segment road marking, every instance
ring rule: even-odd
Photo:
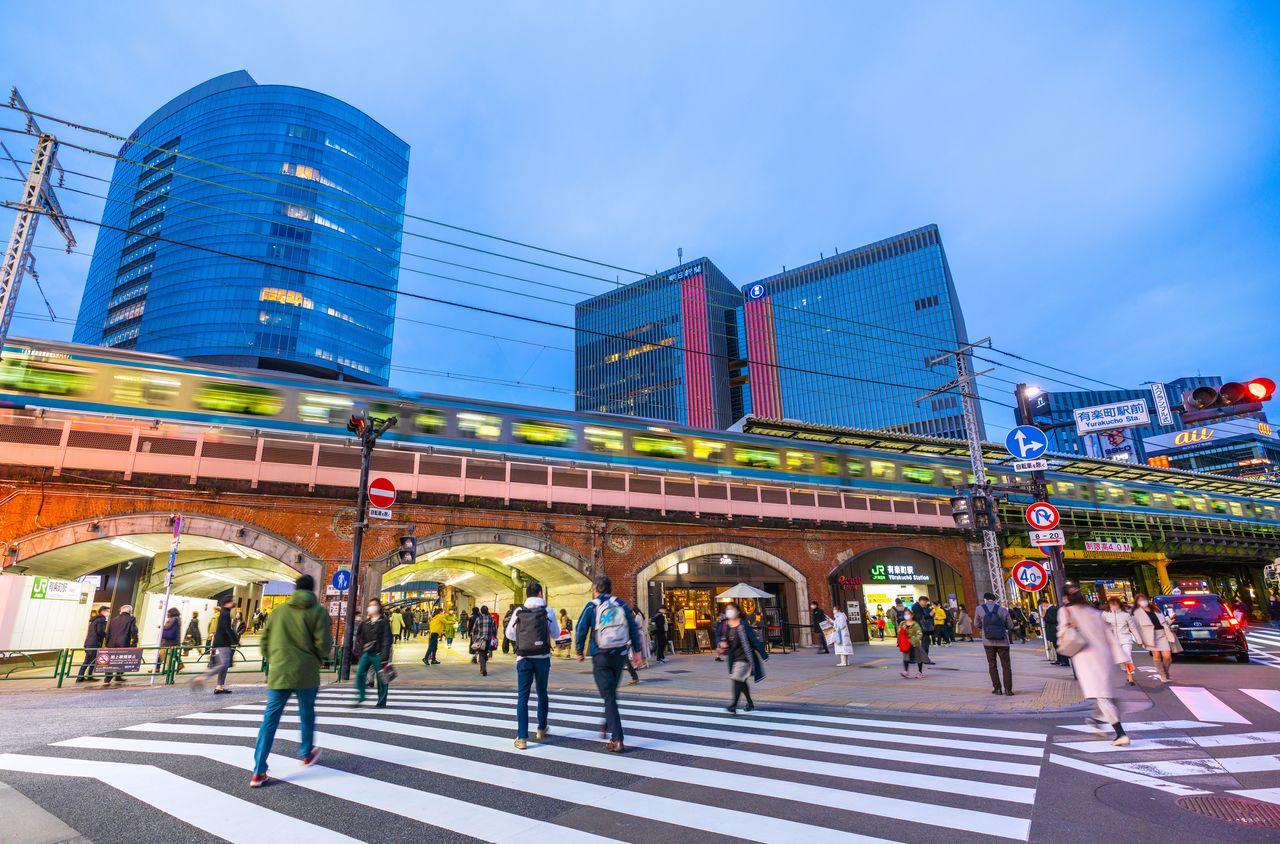
[[[764,709],[756,711],[752,719],[772,719],[885,728],[970,736],[979,736],[1043,743],[1047,737],[1044,733],[1038,733],[893,720],[881,720],[810,714],[781,710]],[[432,690],[396,690],[395,698],[407,697],[419,699],[448,698],[460,698],[471,701],[481,698],[506,699],[515,700],[516,692],[484,691],[480,692]],[[628,699],[623,705],[641,709],[654,709],[664,711],[702,712],[716,714],[724,712],[724,707],[689,704],[669,704]],[[588,696],[551,694],[550,699],[557,702],[578,703],[593,703],[594,699]],[[323,691],[327,694],[356,695],[354,689],[330,688]]]
[[[527,840],[531,834],[538,840],[558,841],[564,838],[586,844],[605,844],[613,839],[443,796],[319,765],[299,770],[296,761],[272,753],[268,764],[278,769],[294,767],[294,773],[280,779],[292,785],[491,842],[513,842]],[[91,736],[54,743],[56,746],[186,755],[215,760],[233,767],[252,770],[253,764],[247,748],[239,745],[209,744]]]
[[[1140,722],[1132,723],[1124,722],[1124,729],[1128,732],[1167,730],[1210,729],[1218,725],[1199,721],[1179,720]],[[1061,725],[1061,729],[1083,732],[1092,732],[1092,728],[1087,725],[1073,724],[1075,725]]]
[[[350,844],[359,840],[263,807],[151,765],[66,758],[3,754],[0,758],[0,769],[30,773],[95,779],[200,830],[238,844],[278,844],[282,841],[331,842],[335,844]],[[232,748],[241,756],[246,748]]]
[[[1227,773],[1225,767],[1217,760],[1207,757],[1195,759],[1110,764],[1108,767],[1154,777],[1176,777]]]
[[[1118,770],[1108,766],[1100,765],[1060,754],[1050,754],[1049,761],[1071,768],[1100,776],[1150,788],[1177,796],[1205,795],[1211,792],[1176,783],[1171,783],[1136,772]]]
[[[1280,691],[1268,689],[1241,689],[1242,692],[1257,700],[1273,710],[1280,712]]]
[[[1191,739],[1201,747],[1222,747],[1280,743],[1280,732],[1255,732],[1212,736],[1198,736]]]
[[[1249,720],[1240,715],[1211,692],[1203,687],[1172,686],[1172,691],[1194,716],[1201,721],[1223,724],[1250,724]]]
[[[1237,790],[1230,791],[1230,793],[1261,801],[1280,805],[1280,788],[1267,788],[1265,789]]]
[[[1088,753],[1103,753],[1170,750],[1195,747],[1195,740],[1188,737],[1175,737],[1162,739],[1135,739],[1131,741],[1130,745],[1122,747],[1113,746],[1109,741],[1074,741],[1068,742],[1062,741],[1055,743],[1058,748],[1082,751]]]
[[[515,749],[508,738],[415,725],[381,719],[388,715],[456,721],[456,716],[443,716],[411,710],[377,709],[378,718],[344,717],[318,719],[320,725],[338,725],[444,741],[467,747],[478,747],[528,758],[541,758],[588,767],[628,773],[647,778],[772,797],[877,816],[910,818],[913,822],[948,828],[959,828],[1023,841],[1029,833],[1030,820],[980,811],[939,805],[790,781],[654,761],[628,756],[621,757],[549,744],[535,744],[525,751]],[[351,710],[317,706],[317,713],[347,713]],[[490,725],[486,720],[468,716],[467,723],[481,726]],[[503,720],[500,725],[510,730],[511,723]],[[890,782],[895,772],[890,770],[885,775]],[[797,837],[776,840],[802,840]],[[208,717],[225,713],[210,713]],[[243,716],[256,719],[257,715]]]
[[[670,729],[672,725],[665,725],[643,720],[646,716],[691,723],[734,727],[738,731],[761,732],[789,732],[843,739],[857,739],[890,743],[917,745],[927,743],[930,747],[988,753],[993,753],[1040,758],[1043,752],[1042,748],[938,738],[923,738],[919,736],[889,732],[877,733],[860,730],[844,730],[774,722],[759,721],[731,716],[721,717],[668,712],[654,713],[625,704],[619,707],[621,712],[632,717],[627,720],[626,725],[643,724]],[[474,698],[459,698],[455,700],[435,698],[427,702],[396,702],[399,707],[422,708],[440,707],[457,709],[452,704],[465,704],[467,712],[485,712],[505,714],[506,710],[490,707],[478,707]],[[551,715],[553,719],[567,720],[562,710],[599,713],[601,704],[584,703],[578,704],[560,703]],[[339,696],[326,693],[325,698],[333,699]]]

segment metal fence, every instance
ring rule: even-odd
[[[138,677],[155,678],[165,685],[174,685],[180,676],[191,676],[205,673],[210,654],[206,649],[181,646],[152,647],[139,648],[107,648],[87,649],[82,647],[56,649],[0,650],[0,680],[54,680],[59,688],[70,678],[101,676]],[[236,647],[233,651],[233,664],[227,673],[260,673],[267,677],[269,670],[268,660],[263,656],[253,659],[247,657],[242,649]],[[336,644],[321,665],[321,674],[337,674],[341,661],[342,647]],[[194,649],[198,656],[189,666],[186,661]]]

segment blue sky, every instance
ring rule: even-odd
[[[646,3],[492,3],[467,9],[415,3],[65,4],[55,25],[35,4],[9,5],[0,34],[0,82],[17,84],[33,108],[126,134],[161,103],[206,78],[243,67],[261,83],[307,86],[350,101],[412,144],[409,212],[649,272],[704,253],[738,284],[933,221],[940,226],[971,335],[1048,363],[1123,385],[1193,374],[1280,376],[1280,5],[1273,3]],[[397,326],[396,364],[573,389],[570,333],[402,300],[401,316],[499,335],[499,340],[403,322]],[[572,307],[527,299],[532,286],[506,280],[506,294],[402,272],[401,288],[570,323]],[[408,388],[566,407],[569,394],[429,377],[400,368],[392,381]],[[89,258],[40,250],[41,278],[59,316],[74,317]],[[407,249],[595,293],[608,282],[513,265],[410,238]],[[19,319],[14,333],[69,338],[70,327]],[[106,176],[111,162],[68,153],[65,165]],[[69,196],[71,212],[96,219],[101,201]],[[19,302],[24,314],[44,310],[30,284]],[[410,220],[409,229],[452,238],[427,224]],[[77,233],[88,251],[96,233],[82,224]],[[1004,400],[1005,385],[992,383],[983,394]],[[439,271],[418,258],[404,265]],[[568,302],[577,294],[541,291]],[[40,243],[57,243],[46,225]]]

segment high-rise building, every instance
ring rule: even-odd
[[[730,362],[742,357],[737,330],[741,294],[709,259],[701,258],[579,303],[575,310],[576,409],[623,414],[707,428],[726,428],[735,421],[730,393]]]
[[[955,378],[955,368],[944,364],[930,368],[929,360],[968,342],[964,321],[937,226],[929,225],[746,285],[742,324],[749,353],[749,409],[756,416],[846,427],[888,430],[947,438],[965,437],[960,393],[947,392],[919,402],[921,396]]]
[[[297,87],[257,84],[246,71],[237,71],[211,79],[176,97],[145,120],[120,149],[74,334],[75,341],[173,355],[218,364],[270,369],[385,385],[389,375],[409,153],[409,145],[361,111],[327,95]]]

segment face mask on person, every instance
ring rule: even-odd
[[[376,605],[371,605],[367,607],[367,614],[370,616],[376,616],[380,614],[380,608]]]
[[[911,622],[913,619],[913,615],[909,612],[903,615],[905,622]]]
[[[737,609],[733,608],[728,608],[725,612],[725,616],[729,619],[734,619],[738,617],[739,613]]]
[[[1110,611],[1114,612],[1118,612],[1120,609],[1120,604],[1113,602],[1109,604]]]
[[[1144,599],[1138,601],[1138,605],[1142,608],[1146,609],[1149,605],[1149,601]]]

